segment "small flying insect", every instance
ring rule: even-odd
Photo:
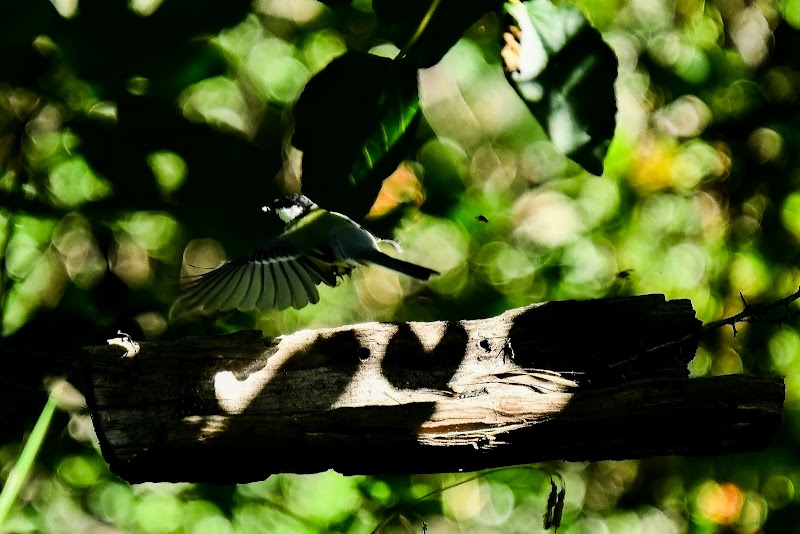
[[[634,269],[627,269],[617,273],[616,276],[618,279],[625,280],[629,279],[633,270]]]

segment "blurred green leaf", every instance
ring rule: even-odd
[[[58,464],[57,471],[62,478],[70,485],[76,488],[85,488],[93,486],[99,479],[103,469],[102,463],[98,460],[96,456],[69,456],[62,459]]]
[[[603,172],[603,161],[615,129],[616,102],[614,92],[614,84],[617,73],[617,59],[610,48],[576,8],[555,6],[548,0],[530,0],[523,3],[506,3],[506,10],[513,23],[505,35],[506,43],[503,54],[508,79],[526,103],[533,114],[545,129],[556,147],[591,173],[598,175]]]
[[[449,139],[440,137],[427,142],[419,150],[416,156],[417,160],[424,168],[426,180],[425,184],[427,197],[423,208],[425,212],[437,215],[445,215],[458,203],[465,189],[465,181],[469,173],[469,156],[460,145]]]
[[[295,107],[295,131],[291,142],[303,152],[303,192],[326,207],[358,217],[365,215],[374,201],[382,182],[401,162],[418,124],[419,112],[416,71],[390,59],[356,52],[349,52],[334,60],[308,83]]]
[[[107,2],[103,0],[81,0],[77,14],[69,19],[60,19],[39,31],[48,35],[58,46],[65,62],[85,80],[93,82],[95,91],[103,98],[113,98],[125,90],[126,81],[133,76],[141,76],[153,80],[152,90],[166,98],[174,96],[186,85],[222,71],[224,64],[218,51],[209,46],[203,36],[239,22],[248,13],[250,3],[239,0],[224,3],[171,0],[162,4],[150,16],[142,16],[129,8],[126,2]]]
[[[2,71],[0,71],[0,80],[22,85],[29,84],[34,85],[37,81],[37,77],[47,61],[33,48],[32,43],[37,36],[48,33],[55,24],[59,23],[61,19],[51,2],[44,0],[32,0],[23,2],[0,2],[0,53],[2,53]]]
[[[153,534],[165,534],[175,531],[180,525],[182,518],[181,501],[174,496],[164,493],[150,493],[142,498],[139,502],[135,510],[136,520],[141,531]]]

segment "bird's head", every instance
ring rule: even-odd
[[[289,222],[305,215],[318,206],[315,203],[305,196],[301,194],[291,194],[286,196],[276,199],[269,204],[269,206],[265,207],[265,211],[274,210],[285,224]]]

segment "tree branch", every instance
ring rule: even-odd
[[[783,384],[780,378],[735,376],[688,380],[686,363],[694,356],[701,328],[688,301],[666,301],[661,295],[578,302],[552,302],[509,311],[497,317],[471,321],[391,324],[374,323],[302,332],[267,340],[254,330],[227,335],[140,344],[139,353],[123,359],[123,347],[88,347],[88,399],[103,453],[114,472],[132,482],[153,481],[243,482],[262,479],[275,472],[315,472],[332,468],[344,473],[450,472],[559,459],[593,460],[667,454],[717,454],[763,447],[782,416]]]
[[[735,337],[737,331],[736,324],[741,322],[754,323],[777,324],[785,322],[800,315],[798,311],[793,312],[789,309],[789,305],[800,298],[800,287],[795,293],[763,305],[753,306],[747,302],[741,292],[739,293],[744,305],[744,309],[740,312],[730,317],[720,320],[705,324],[702,330],[709,331],[727,325],[732,326]],[[758,316],[781,307],[785,309],[784,315],[779,317],[769,318],[760,317]]]

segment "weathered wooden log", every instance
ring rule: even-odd
[[[123,359],[120,347],[89,347],[88,399],[103,454],[113,471],[130,482],[161,481],[249,482],[280,472],[310,473],[332,468],[343,473],[415,473],[469,470],[558,459],[577,460],[617,459],[669,454],[718,454],[762,448],[780,422],[784,390],[781,378],[740,376],[688,379],[687,364],[695,354],[702,328],[687,300],[667,301],[661,294],[608,300],[553,302],[512,310],[494,318],[468,321],[394,324],[374,323],[302,332],[267,340],[257,331],[247,331],[229,335],[143,343],[135,355]]]

